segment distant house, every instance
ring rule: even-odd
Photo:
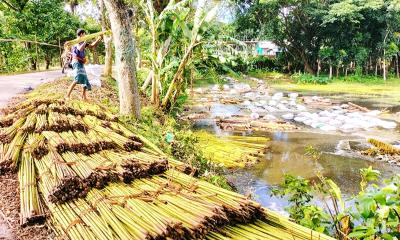
[[[275,58],[278,52],[280,52],[279,47],[271,41],[258,41],[255,47],[256,47],[256,54],[273,58]]]

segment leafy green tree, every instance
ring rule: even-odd
[[[387,74],[395,68],[398,73],[398,51],[394,44],[398,45],[399,41],[396,33],[400,32],[400,8],[397,0],[340,0],[332,1],[314,0],[310,1],[292,0],[249,0],[243,1],[231,0],[237,4],[237,16],[234,23],[235,29],[232,35],[241,39],[262,40],[272,40],[285,52],[280,56],[285,56],[288,65],[293,72],[301,70],[314,74],[319,74],[320,70],[332,74],[334,66],[338,77],[341,68],[346,76],[349,71],[359,74],[380,73],[385,79]]]
[[[3,36],[14,39],[21,39],[47,43],[55,46],[37,45],[31,42],[23,43],[9,44],[4,48],[2,53],[7,58],[6,64],[10,70],[14,71],[22,68],[26,68],[28,61],[31,69],[37,69],[37,59],[45,59],[47,68],[54,59],[58,59],[61,50],[57,46],[67,40],[75,37],[75,32],[80,24],[79,20],[65,11],[63,1],[53,0],[43,0],[39,1],[30,1],[25,4],[22,11],[3,11],[4,16],[3,20],[6,25],[2,25],[3,32]],[[21,64],[17,64],[17,69],[12,67],[13,63],[10,61],[15,58],[20,60]],[[36,46],[38,49],[36,52]]]

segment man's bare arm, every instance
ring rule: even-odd
[[[87,44],[86,41],[81,44],[79,44],[78,49],[79,51],[83,51],[85,48]]]
[[[95,42],[92,43],[87,46],[89,48],[95,48],[99,43],[102,39],[102,36],[101,36],[97,38]]]

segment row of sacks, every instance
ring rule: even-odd
[[[397,124],[393,121],[383,120],[375,116],[371,116],[370,114],[361,112],[345,112],[335,110],[331,111],[322,111],[318,113],[302,112],[295,115],[293,113],[293,119],[295,122],[302,123],[313,128],[317,128],[326,131],[334,131],[339,130],[345,132],[350,132],[358,130],[367,130],[373,128],[377,128],[392,129],[396,128]]]
[[[347,104],[328,105],[329,109],[315,112],[310,108],[298,101],[299,94],[294,92],[286,94],[279,92],[270,95],[268,92],[250,91],[251,87],[246,84],[232,84],[223,86],[224,94],[219,96],[215,100],[226,97],[224,95],[232,90],[243,93],[235,96],[242,99],[241,108],[249,112],[249,117],[254,120],[261,118],[265,120],[274,121],[281,119],[288,121],[292,121],[325,131],[335,131],[350,132],[360,130],[367,130],[373,128],[393,129],[397,126],[396,122],[380,119],[378,116],[381,112],[377,110],[369,111],[358,111]],[[327,99],[316,96],[308,98],[316,103]],[[233,111],[228,111],[224,115],[224,110],[217,116],[224,118],[229,117]],[[211,90],[218,90],[215,85]]]

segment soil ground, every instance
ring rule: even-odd
[[[16,174],[8,174],[0,176],[0,186],[2,186],[0,189],[0,239],[10,240],[17,239],[28,239],[32,240],[41,239],[53,239],[54,237],[52,231],[45,226],[35,226],[22,228],[19,223],[19,214],[20,210],[18,182]]]

